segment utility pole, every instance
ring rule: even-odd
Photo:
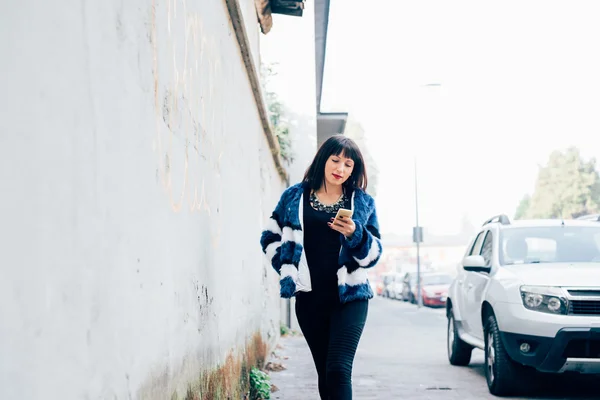
[[[415,156],[414,161],[414,169],[415,191],[415,204],[416,226],[413,232],[413,239],[416,244],[417,258],[417,301],[418,309],[422,307],[421,275],[420,256],[420,242],[423,240],[422,229],[419,225],[419,213],[418,188],[417,165],[417,156]]]
[[[423,240],[423,233],[422,228],[419,224],[419,214],[418,187],[417,164],[418,150],[416,155],[415,153],[414,164],[415,195],[415,203],[416,225],[413,231],[413,240],[416,244],[417,262],[417,303],[419,309],[423,306],[422,291],[421,273],[420,250],[420,244]],[[423,87],[440,87],[443,85],[440,83],[431,83],[427,84],[421,86]]]

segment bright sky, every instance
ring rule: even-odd
[[[414,156],[418,154],[420,224],[435,233],[455,233],[465,213],[477,227],[487,218],[500,213],[512,216],[522,195],[533,190],[539,164],[544,164],[552,150],[577,145],[586,157],[600,157],[600,1],[506,1],[494,3],[479,1],[396,1],[332,0],[322,111],[349,111],[363,124],[380,171],[377,205],[382,232],[410,233],[415,222],[414,199]],[[424,86],[431,83],[442,84],[438,87]]]

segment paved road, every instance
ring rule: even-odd
[[[368,320],[356,357],[353,376],[354,398],[359,400],[376,399],[451,399],[472,400],[497,399],[488,392],[484,376],[483,351],[475,350],[470,367],[454,367],[449,365],[446,357],[445,340],[446,321],[444,311],[425,308],[418,310],[415,306],[395,300],[377,298],[371,301]],[[316,375],[310,354],[303,337],[282,338],[281,347],[275,353],[283,358],[275,361],[282,362],[287,370],[271,373],[273,383],[280,389],[272,395],[272,399],[299,400],[319,399],[316,382]],[[536,390],[531,395],[517,399],[579,399],[600,399],[600,380],[588,378],[551,376],[551,380],[548,384],[536,383]]]

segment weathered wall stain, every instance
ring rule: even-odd
[[[153,146],[157,156],[157,178],[165,192],[173,212],[179,212],[186,208],[191,213],[203,213],[210,218],[211,234],[211,246],[217,249],[221,240],[221,220],[219,214],[223,198],[220,165],[223,159],[226,120],[223,94],[215,88],[215,82],[223,82],[226,66],[222,64],[219,48],[219,39],[205,31],[203,18],[200,12],[189,10],[185,0],[168,0],[162,8],[153,0],[151,30],[153,54],[154,99],[156,132]]]
[[[260,333],[255,333],[250,340],[248,340],[244,349],[236,352],[232,351],[227,355],[224,362],[211,371],[204,371],[197,382],[191,382],[188,387],[185,400],[210,400],[233,399],[245,399],[249,398],[249,373],[253,367],[263,368],[264,366],[267,354],[267,346],[262,339]]]
[[[213,310],[211,315],[211,307],[214,301],[214,297],[209,294],[208,286],[204,284],[200,284],[199,280],[193,279],[192,282],[197,301],[198,306],[197,325],[197,331],[201,332],[207,324],[211,316],[215,317],[216,315]],[[185,322],[189,322],[189,315],[188,315]]]
[[[153,52],[154,97],[156,117],[156,127],[155,150],[158,156],[158,169],[161,183],[167,193],[172,209],[176,212],[181,211],[186,203],[191,212],[203,211],[210,215],[210,210],[218,207],[219,199],[213,207],[207,202],[206,189],[207,176],[210,175],[213,188],[218,188],[219,168],[223,152],[220,142],[223,131],[220,120],[222,116],[222,100],[213,82],[222,81],[222,68],[217,39],[205,33],[202,16],[197,12],[188,11],[186,0],[167,0],[166,13],[162,13],[154,0],[151,32]],[[177,169],[165,163],[165,159],[184,161]]]
[[[144,399],[213,400],[232,399],[244,399],[249,389],[249,373],[252,367],[263,368],[268,355],[268,346],[263,339],[261,333],[257,331],[251,337],[247,337],[243,345],[228,351],[226,357],[213,368],[206,367],[198,374],[198,378],[191,381],[186,381],[185,390],[181,388],[173,388],[171,384],[173,377],[183,374],[188,368],[188,364],[192,362],[191,358],[184,360],[178,368],[169,368],[156,373],[152,378],[141,386],[135,398]]]

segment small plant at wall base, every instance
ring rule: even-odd
[[[202,371],[198,379],[189,383],[187,392],[184,398],[186,400],[235,400],[239,399],[250,400],[266,400],[270,397],[261,397],[262,393],[259,389],[265,385],[260,385],[265,379],[270,391],[271,387],[268,374],[266,379],[252,370],[255,369],[260,372],[260,368],[264,366],[268,351],[267,343],[264,342],[260,332],[256,332],[247,342],[242,351],[231,351],[222,363],[214,368]],[[170,400],[175,400],[179,397],[175,392]],[[257,378],[255,383],[251,382],[253,373]],[[251,393],[257,393],[253,397]]]
[[[280,335],[283,337],[290,335],[288,336],[302,336],[300,335],[302,334],[297,331],[290,328],[284,324],[281,324],[280,327]]]
[[[273,131],[278,141],[282,158],[289,164],[294,161],[294,154],[292,149],[291,138],[288,122],[285,116],[285,109],[283,104],[276,93],[269,90],[268,87],[272,77],[276,75],[273,65],[267,65],[263,64],[261,68],[263,92],[265,96],[269,118]]]
[[[271,384],[269,375],[255,367],[250,371],[250,400],[266,400],[270,399],[271,389]]]

